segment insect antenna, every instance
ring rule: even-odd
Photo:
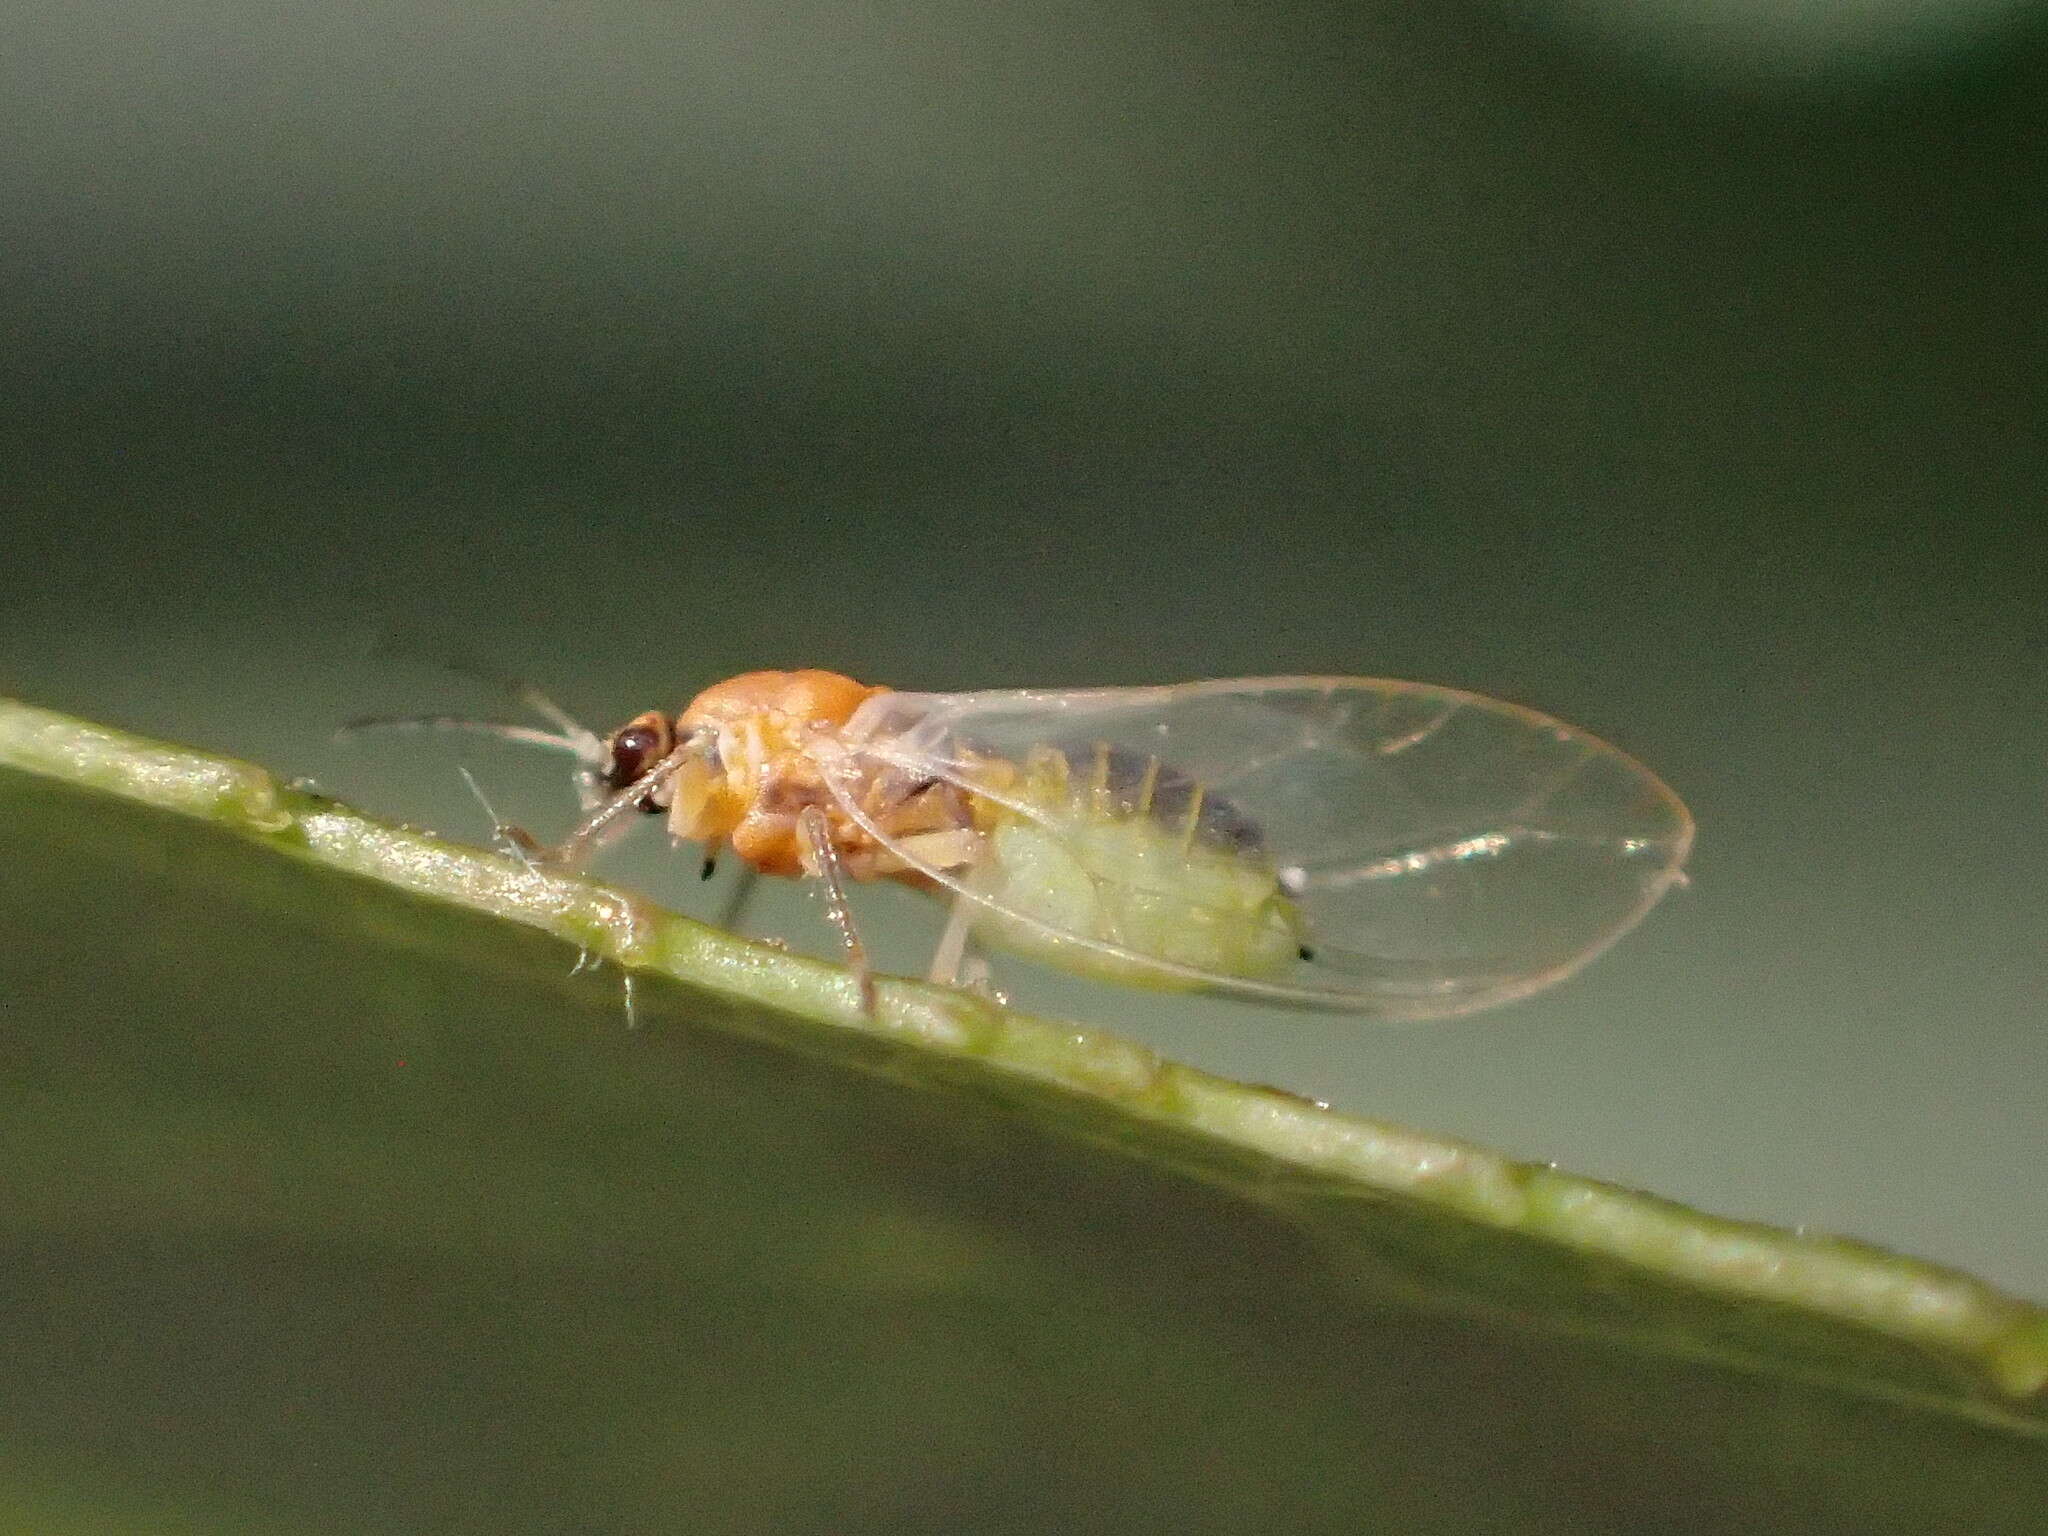
[[[572,752],[587,771],[601,771],[609,758],[606,743],[535,685],[466,658],[444,658],[438,663],[441,669],[486,685],[549,723],[554,730],[546,731],[508,721],[440,714],[363,716],[344,723],[336,733],[337,738],[373,729],[434,729],[465,730],[519,743]],[[372,654],[405,655],[403,648],[381,641]]]
[[[539,688],[526,680],[500,673],[467,659],[450,659],[443,662],[444,669],[494,687],[512,700],[552,723],[564,739],[601,745],[598,738]]]
[[[578,723],[532,683],[464,654],[426,654],[387,632],[370,647],[369,656],[427,663],[441,670],[483,685],[543,716],[556,726],[565,736],[588,735]]]
[[[580,757],[584,755],[580,740],[537,728],[504,721],[449,715],[373,715],[351,718],[333,732],[336,739],[376,730],[458,730],[492,736],[521,744],[574,751]]]
[[[465,662],[443,662],[444,669],[488,683],[549,722],[555,729],[550,731],[510,721],[443,714],[361,716],[346,722],[333,733],[337,740],[372,730],[432,730],[463,731],[545,749],[570,752],[577,760],[577,791],[582,807],[588,811],[602,800],[601,778],[611,757],[606,742],[572,717],[537,687]]]

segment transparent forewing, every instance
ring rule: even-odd
[[[1195,815],[1206,838],[1235,839],[1248,858],[1267,862],[1298,916],[1302,955],[1281,974],[1250,978],[1166,965],[1188,982],[1281,1002],[1410,1019],[1455,1014],[1506,1001],[1560,979],[1617,939],[1678,879],[1693,833],[1687,810],[1664,784],[1628,756],[1571,726],[1498,700],[1419,684],[1369,679],[1292,678],[1205,682],[1163,688],[882,695],[862,711],[833,783],[847,809],[867,822],[852,793],[879,773],[904,781],[943,779],[988,795],[992,763],[1022,764],[1055,752],[1074,764],[1110,762],[1128,785],[1134,764],[1160,764],[1146,791],[1175,786],[1160,815]],[[907,860],[941,885],[988,902],[958,870],[933,867],[912,852]],[[1095,934],[1058,933],[1059,940],[1113,957],[1124,952]]]

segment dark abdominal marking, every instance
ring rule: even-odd
[[[1256,823],[1225,797],[1204,791],[1196,817],[1196,833],[1202,841],[1233,853],[1262,853],[1265,839]],[[1148,774],[1152,774],[1155,760],[1150,754],[1114,747],[1107,750],[1105,790],[1113,805],[1127,814],[1138,814]],[[1195,779],[1163,763],[1158,762],[1144,814],[1164,827],[1183,826],[1199,786]],[[1064,749],[1071,793],[1086,794],[1094,784],[1105,754],[1095,747],[1078,746]]]

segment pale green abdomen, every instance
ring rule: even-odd
[[[1124,984],[1171,990],[1195,989],[1202,981],[1076,943],[1073,936],[1119,947],[1141,956],[1226,977],[1254,979],[1275,975],[1296,961],[1302,942],[1296,911],[1258,849],[1219,845],[1142,814],[1077,809],[1070,803],[1041,823],[1004,812],[989,829],[986,853],[970,876],[973,888],[1003,910],[982,909],[975,931],[989,941],[1073,971]]]

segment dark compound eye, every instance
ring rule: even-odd
[[[625,789],[642,777],[664,757],[669,749],[669,733],[666,724],[644,717],[625,726],[612,737],[610,762],[605,775],[606,783],[615,791]]]

